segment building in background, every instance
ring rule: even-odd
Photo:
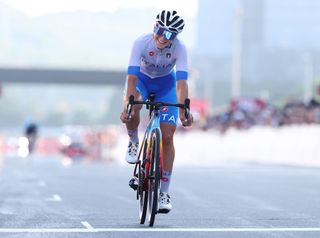
[[[200,80],[197,86],[200,94],[205,94],[216,105],[226,102],[231,96],[232,68],[237,56],[240,60],[241,69],[239,72],[241,80],[241,96],[263,96],[275,100],[280,100],[283,95],[290,96],[302,97],[304,92],[306,77],[310,78],[310,69],[308,77],[305,68],[311,68],[311,83],[320,73],[320,13],[320,2],[316,0],[282,0],[278,1],[268,0],[233,0],[229,1],[207,0],[199,1],[197,38],[193,54],[194,62],[200,73]],[[241,46],[237,51],[237,45]]]

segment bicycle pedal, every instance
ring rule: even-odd
[[[159,209],[157,212],[157,213],[166,214],[170,212],[170,210],[168,209]]]
[[[136,182],[135,178],[132,178],[131,180],[130,178],[129,185],[135,192],[138,188],[138,184],[136,184]]]

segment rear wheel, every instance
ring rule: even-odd
[[[153,226],[155,220],[155,216],[158,210],[158,201],[160,189],[160,129],[156,129],[152,131],[151,136],[151,147],[150,166],[148,176],[148,214],[149,226]]]

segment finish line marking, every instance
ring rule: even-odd
[[[0,233],[81,233],[104,232],[320,232],[320,227],[300,228],[93,228],[89,223],[81,222],[87,228],[60,228],[62,229],[56,228],[38,228],[34,229],[30,228],[0,228]]]
[[[91,230],[94,229],[87,221],[84,221],[80,223],[86,228]]]

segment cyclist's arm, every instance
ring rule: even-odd
[[[139,38],[135,40],[132,47],[130,56],[128,69],[126,83],[124,99],[124,107],[126,107],[128,103],[130,95],[134,95],[136,98],[136,85],[138,78],[138,77],[140,70],[141,52],[144,46],[144,44],[143,37],[139,37]]]
[[[126,123],[130,121],[130,116],[127,111],[127,108],[129,100],[130,95],[134,95],[136,97],[137,95],[136,90],[136,86],[140,70],[141,50],[143,46],[143,42],[141,37],[134,42],[134,43],[132,47],[130,56],[128,69],[124,93],[123,104],[123,111],[120,115],[120,118],[123,123]],[[134,111],[131,111],[131,116],[134,115]]]
[[[136,75],[132,74],[128,74],[127,77],[125,90],[124,101],[124,105],[125,109],[127,105],[128,104],[130,95],[134,95],[136,98],[136,85],[138,78]]]
[[[128,73],[126,81],[125,92],[124,90],[123,106],[123,110],[120,115],[120,120],[124,123],[126,123],[130,121],[131,117],[132,116],[134,115],[134,111],[132,110],[131,109],[129,113],[128,111],[128,107],[129,99],[130,95],[134,95],[136,98],[136,83],[138,79],[139,78],[135,75]],[[129,114],[130,112],[130,116]]]
[[[188,87],[187,80],[181,80],[177,81],[177,93],[178,103],[180,104],[184,104],[186,98],[188,98]],[[189,112],[189,116],[190,117],[186,118],[184,109],[179,109],[179,118],[183,125],[188,127],[192,125],[193,121],[193,117],[191,112]]]
[[[176,60],[176,71],[177,93],[178,103],[179,103],[183,104],[186,98],[188,98],[188,86],[187,82],[188,76],[188,62],[187,51],[185,46],[181,40],[179,40],[177,45],[176,52],[177,59]],[[185,111],[182,109],[180,109],[180,116],[182,111]]]
[[[188,85],[187,81],[188,77],[188,62],[187,51],[185,46],[181,41],[179,45],[178,43],[177,53],[176,70],[177,93],[178,103],[183,104],[184,104],[186,98],[188,98]],[[191,126],[193,122],[193,117],[191,113],[189,113],[189,117],[187,118],[186,118],[184,109],[179,109],[179,117],[184,126]]]
[[[188,98],[188,87],[187,80],[181,80],[177,81],[177,95],[178,103],[180,104],[184,104],[185,99]],[[179,115],[181,120],[185,120],[184,113],[184,109],[179,109]]]
[[[180,80],[178,81],[177,82],[177,93],[178,103],[183,104],[186,98],[188,98],[188,87],[187,80]]]

